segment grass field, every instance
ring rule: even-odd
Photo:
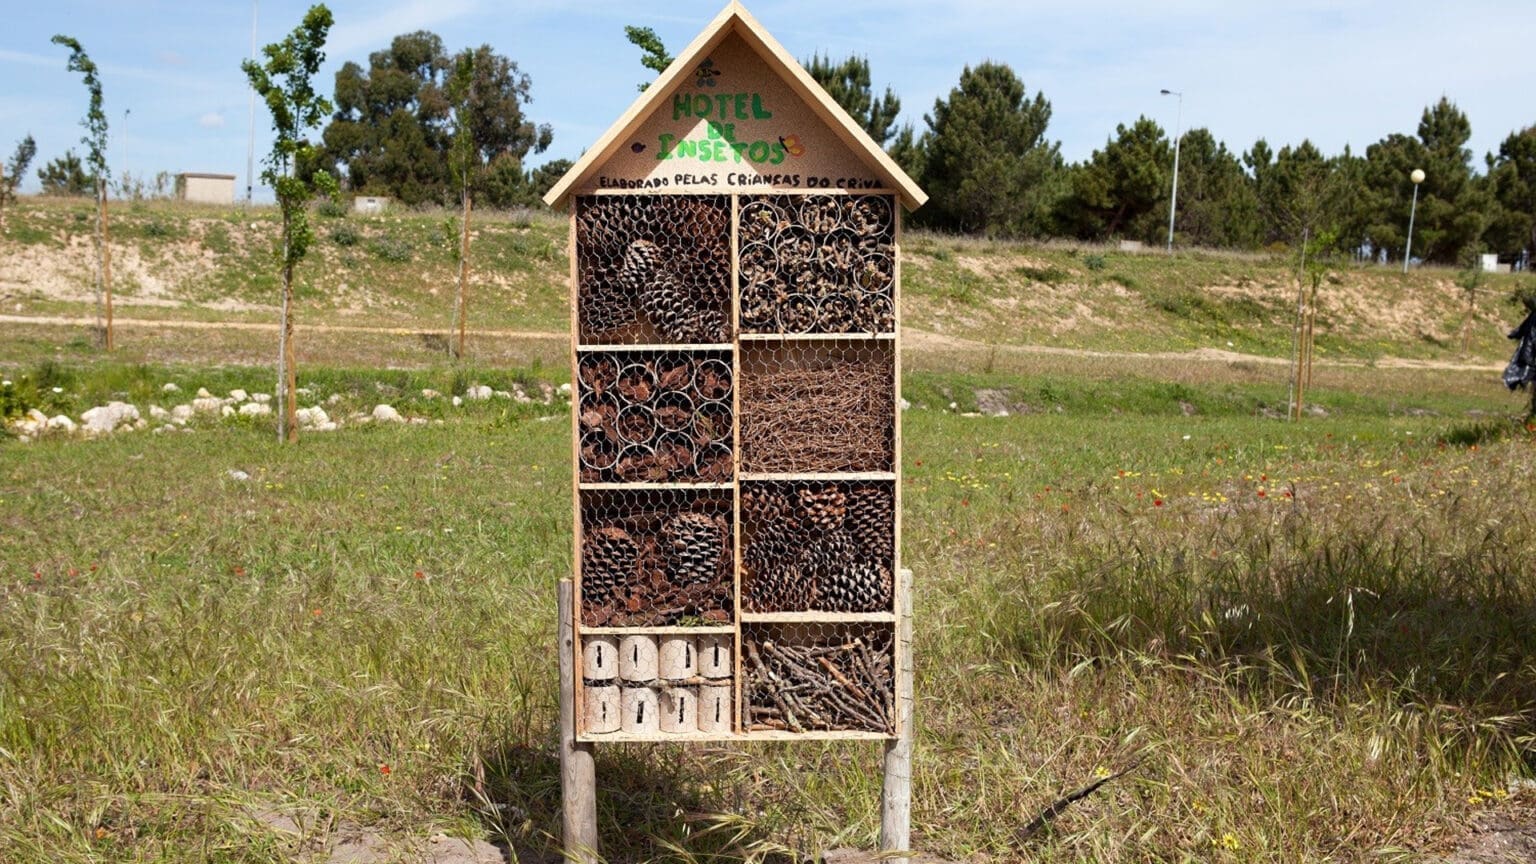
[[[951,858],[1058,861],[1367,861],[1446,848],[1476,814],[1530,805],[1509,783],[1529,775],[1536,690],[1536,534],[1530,509],[1513,505],[1536,478],[1533,437],[1509,419],[1523,403],[1491,388],[1488,373],[1358,368],[1318,390],[1330,416],[1290,425],[1263,416],[1285,389],[1242,368],[1214,364],[1172,382],[1155,369],[1095,377],[1093,368],[908,372],[906,559],[917,573],[918,743],[915,822],[918,847]],[[362,826],[399,845],[436,831],[498,839],[523,860],[545,860],[557,833],[552,585],[569,570],[568,433],[561,408],[484,402],[450,412],[413,394],[561,378],[559,367],[513,372],[437,365],[413,370],[310,369],[315,399],[341,393],[339,412],[385,400],[445,423],[409,428],[355,427],[277,448],[266,425],[209,421],[190,433],[0,444],[0,859],[11,861],[272,861]],[[726,860],[874,844],[879,751],[872,746],[610,747],[599,751],[603,843],[612,860]],[[263,389],[269,369],[115,363],[4,365],[7,377],[25,376],[51,414],[113,397],[153,402],[160,386]],[[1134,763],[1134,770],[1026,841],[1017,830],[1058,795]],[[983,389],[1037,410],[1006,417],[962,417]],[[299,825],[304,844],[263,827],[277,812]]]
[[[1330,278],[1307,420],[1284,423],[1292,262],[1283,256],[1188,252],[1169,258],[1088,247],[1002,244],[918,234],[906,248],[905,563],[915,571],[918,735],[914,782],[916,846],[947,861],[1240,862],[1437,861],[1486,816],[1530,821],[1536,799],[1536,513],[1524,501],[1536,477],[1536,434],[1521,423],[1529,398],[1497,383],[1516,310],[1502,299],[1522,277],[1489,279],[1470,320],[1457,273],[1339,266]],[[568,381],[564,341],[481,333],[457,366],[444,346],[452,256],[441,213],[317,219],[321,239],[299,310],[300,385],[346,427],[279,448],[269,420],[194,420],[190,432],[0,441],[0,862],[321,861],[341,837],[377,836],[380,860],[420,862],[412,850],[434,832],[495,840],[519,861],[557,861],[558,771],[555,746],[554,585],[570,571],[569,430],[564,405],[446,401],[476,383],[502,390]],[[149,204],[114,211],[127,284],[117,314],[149,322],[124,327],[111,357],[77,323],[0,322],[0,411],[73,415],[112,399],[169,407],[198,389],[272,391],[275,316],[267,273],[272,214]],[[873,744],[605,747],[598,752],[602,844],[611,861],[798,861],[836,847],[875,846],[879,748]],[[564,225],[544,215],[487,215],[479,224],[488,282],[471,308],[474,328],[564,332]],[[1,315],[90,316],[85,204],[25,199],[0,242]],[[1058,797],[1122,769],[1130,770],[1029,838],[1020,829]],[[381,402],[428,423],[394,427],[350,421]]]

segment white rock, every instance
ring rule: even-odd
[[[0,387],[13,387],[13,382],[9,379],[0,380]]]
[[[170,416],[169,412],[157,405],[151,405],[148,410],[150,418],[158,421],[167,420]]]
[[[908,399],[902,398],[899,403],[901,410],[905,411],[911,409],[912,405]]]
[[[196,393],[196,398],[204,399],[213,398],[211,393],[205,388],[200,387]]]
[[[64,415],[57,415],[47,420],[47,429],[61,431],[68,433],[75,431],[76,425],[70,418]]]
[[[451,402],[454,407],[462,407],[464,399],[458,396],[453,396]]]
[[[334,393],[329,397],[327,398],[325,404],[334,405],[342,401],[341,393]]]
[[[227,418],[236,416],[236,411],[231,405],[221,405],[220,410],[221,416]]]
[[[227,473],[230,478],[237,481],[247,481],[250,479],[250,475],[245,471],[238,469],[230,469]]]
[[[498,398],[505,399],[513,399],[513,394],[507,391],[501,390],[493,391],[493,395]]]
[[[489,386],[483,385],[471,385],[466,389],[465,398],[474,401],[484,401],[491,398],[494,391]]]
[[[45,427],[49,420],[48,416],[36,408],[32,408],[27,411],[26,416],[28,420]]]
[[[567,396],[571,393],[571,386],[569,382],[565,382],[560,385],[558,389],[559,392]]]
[[[319,405],[307,408],[300,408],[295,413],[297,421],[301,428],[318,426],[329,421],[329,417]]]
[[[222,408],[227,407],[223,405],[222,400],[209,396],[201,396],[190,402],[190,408],[196,413],[220,413]]]
[[[272,411],[271,405],[253,402],[248,402],[240,406],[238,411],[239,415],[253,417],[270,415]]]
[[[161,387],[162,392],[171,393],[180,392],[180,387],[173,382],[168,382]]]
[[[423,417],[413,417],[409,419],[410,425],[419,426],[428,424],[428,419]]]
[[[235,402],[243,402],[248,400],[249,396],[245,390],[237,388],[233,390],[229,391],[229,398]]]
[[[251,395],[251,400],[257,403],[266,404],[271,402],[273,398],[272,394],[262,393],[256,393]]]
[[[400,415],[398,411],[391,406],[386,404],[380,404],[375,406],[371,415],[374,420],[381,422],[391,422],[395,423],[404,422],[404,418]]]
[[[552,404],[554,392],[553,387],[547,383],[540,383],[540,389],[542,401],[545,405]]]
[[[182,404],[174,407],[171,411],[171,417],[173,422],[180,424],[185,424],[191,419],[195,412],[193,406],[189,404]]]
[[[51,392],[55,394],[61,394],[64,392],[63,388],[58,386],[51,387]]]
[[[141,430],[147,427],[147,422],[141,418],[132,421],[131,425],[123,427],[126,430],[130,429],[135,430]]]
[[[313,396],[313,392],[311,388],[307,387],[300,387],[295,390],[296,395],[307,397]]]
[[[429,400],[439,398],[441,394],[437,391],[430,388],[426,388],[421,391],[422,397]]]
[[[137,408],[130,404],[114,401],[105,406],[98,406],[86,411],[80,418],[87,434],[109,434],[121,427],[131,428],[137,423],[142,422]]]

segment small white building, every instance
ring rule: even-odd
[[[234,202],[236,176],[232,174],[198,173],[187,172],[177,174],[175,188],[177,199],[186,202],[229,205]]]
[[[391,198],[387,196],[355,196],[353,204],[354,212],[366,215],[374,215],[382,213],[388,208]]]

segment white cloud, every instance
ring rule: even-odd
[[[198,117],[198,125],[205,128],[222,128],[225,124],[225,119],[222,113],[218,112],[207,112]]]

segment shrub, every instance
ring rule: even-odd
[[[375,240],[369,246],[371,252],[381,260],[392,263],[407,263],[413,258],[413,248],[410,242],[401,238],[383,237]]]
[[[326,199],[322,201],[316,208],[317,214],[323,218],[336,219],[346,218],[348,211],[346,204],[340,201]]]
[[[330,238],[336,245],[344,247],[351,247],[360,242],[361,236],[355,227],[345,223],[336,226],[330,232]]]

